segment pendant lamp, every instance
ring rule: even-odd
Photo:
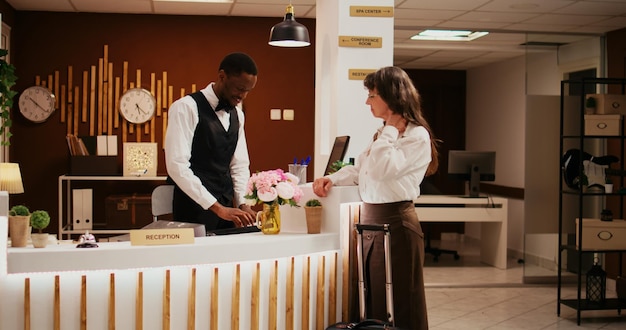
[[[308,30],[305,26],[297,22],[294,17],[294,11],[293,7],[290,3],[286,9],[284,21],[273,26],[270,32],[270,37],[269,44],[273,46],[282,47],[302,47],[309,46],[310,42]]]

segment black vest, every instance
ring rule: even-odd
[[[192,143],[190,165],[192,171],[202,182],[203,186],[217,199],[219,203],[227,207],[233,207],[234,190],[230,170],[230,164],[238,142],[239,120],[235,109],[231,110],[229,131],[224,129],[215,112],[203,94],[199,91],[189,95],[197,102],[199,122],[196,127]],[[177,221],[197,222],[199,216],[204,210],[194,201],[176,187],[174,199],[174,216]]]

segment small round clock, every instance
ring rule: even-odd
[[[142,88],[131,88],[123,94],[120,100],[120,113],[129,123],[139,124],[147,122],[154,116],[156,109],[156,102],[155,98],[150,91]]]
[[[31,86],[23,91],[19,98],[19,107],[20,111],[25,118],[36,123],[41,123],[47,120],[52,115],[55,110],[55,97],[53,93],[45,87],[39,86]]]

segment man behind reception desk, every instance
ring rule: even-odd
[[[165,141],[165,161],[169,178],[175,185],[173,203],[173,220],[204,224],[207,230],[245,226],[254,224],[255,212],[243,202],[247,183],[250,176],[248,151],[244,130],[244,115],[240,104],[257,83],[257,66],[251,57],[243,53],[231,53],[223,58],[218,69],[217,79],[202,90],[183,97],[172,103],[168,113],[168,122]]]
[[[390,224],[391,238],[391,254],[394,316],[396,326],[405,329],[428,329],[427,313],[424,290],[423,268],[424,252],[424,237],[412,202],[420,195],[419,187],[425,175],[436,173],[438,165],[436,144],[428,124],[422,114],[419,93],[406,73],[398,67],[386,67],[365,76],[364,85],[369,91],[366,101],[374,117],[382,119],[384,124],[375,134],[374,139],[366,150],[360,154],[355,165],[345,166],[337,172],[315,180],[312,187],[316,195],[324,197],[333,185],[358,185],[362,202],[360,220],[361,224]],[[385,269],[384,265],[383,232],[365,232],[363,236],[363,254],[367,283],[367,317],[386,321]]]

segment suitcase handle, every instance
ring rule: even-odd
[[[365,322],[366,318],[365,293],[366,289],[364,263],[363,246],[363,240],[362,235],[364,230],[375,231],[384,231],[384,249],[386,286],[386,300],[388,321],[393,325],[395,325],[393,298],[392,271],[391,266],[391,252],[390,237],[391,233],[389,224],[365,224],[355,223],[355,230],[357,233],[357,257],[359,300],[360,320]]]
[[[358,224],[355,224],[356,229],[361,235],[364,230],[377,231],[383,231],[386,233],[390,233],[389,224],[362,224],[356,223]]]

